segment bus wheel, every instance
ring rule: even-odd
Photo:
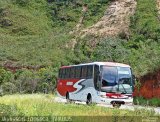
[[[66,99],[67,103],[71,103],[71,100],[69,98],[69,92],[67,92],[66,97]]]
[[[91,94],[88,94],[86,103],[87,105],[91,105],[92,103],[92,98]]]
[[[121,104],[114,102],[113,101],[112,106],[115,108],[120,108]]]

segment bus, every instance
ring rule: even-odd
[[[73,101],[77,101],[86,102],[86,104],[97,103],[109,104],[114,106],[120,106],[125,104],[130,105],[134,104],[133,103],[133,96],[134,76],[132,73],[131,67],[128,65],[120,63],[110,62],[95,62],[91,63],[81,64],[77,65],[63,66],[59,69],[59,73],[57,81],[57,95],[61,97],[67,99],[68,102]]]

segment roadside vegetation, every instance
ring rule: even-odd
[[[116,37],[105,37],[87,36],[83,39],[77,38],[76,46],[72,49],[72,41],[75,37],[75,35],[69,34],[77,24],[82,15],[82,9],[84,4],[87,4],[88,10],[83,21],[82,28],[89,27],[95,23],[103,16],[106,9],[111,0],[68,0],[68,2],[65,0],[13,0],[1,0],[0,3],[0,76],[0,93],[4,94],[23,93],[53,92],[56,85],[56,79],[59,67],[63,65],[75,64],[87,62],[100,61],[113,61],[130,64],[132,66],[133,70],[137,77],[141,77],[149,72],[153,72],[160,68],[160,24],[156,7],[156,0],[137,0],[137,7],[135,15],[131,19],[131,24],[130,28],[131,32],[127,39],[123,33]]]
[[[116,119],[121,120],[124,116],[126,117],[126,121],[130,120],[134,120],[138,117],[152,117],[157,116],[152,110],[150,111],[145,110],[141,109],[137,109],[134,111],[115,109],[108,108],[95,106],[96,105],[91,106],[83,105],[70,104],[58,103],[54,102],[54,96],[52,95],[33,94],[31,95],[20,95],[16,94],[18,95],[8,95],[1,97],[0,102],[0,116],[18,116],[16,115],[23,116],[47,116],[51,118],[51,117],[56,116],[69,116],[73,117],[73,121],[83,121],[81,120],[87,121],[91,121],[98,120],[98,116],[100,116],[104,118],[100,121],[108,120],[112,121]]]
[[[160,107],[160,99],[158,98],[146,99],[142,97],[135,97],[134,100],[134,104],[136,105],[149,106]]]
[[[109,1],[105,0],[84,1],[78,0],[65,2],[67,1],[37,0],[8,0],[6,1],[0,1],[0,66],[0,90],[2,94],[25,93],[33,93],[42,92],[46,89],[51,92],[53,91],[56,84],[56,79],[58,72],[58,68],[63,65],[73,64],[77,63],[81,63],[76,57],[73,51],[68,44],[73,37],[73,35],[68,34],[79,21],[79,20],[82,15],[82,7],[85,2],[89,8],[84,21],[83,21],[85,27],[89,26],[96,22],[103,15]]]

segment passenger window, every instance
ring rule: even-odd
[[[87,78],[87,66],[82,66],[82,74],[81,78]]]
[[[99,67],[100,66],[96,65],[94,67],[94,85],[96,90],[99,90],[100,89],[100,85],[99,82],[100,84],[99,78],[99,74],[100,76],[99,72],[100,74]]]
[[[59,69],[59,78],[62,78],[62,69]]]
[[[81,76],[81,68],[82,67],[79,66],[75,67],[75,76],[76,78],[80,78]]]
[[[87,78],[92,78],[93,70],[93,66],[91,65],[92,66],[87,66]]]
[[[76,78],[74,77],[75,75],[75,68],[73,66],[70,70],[70,77],[72,78]]]
[[[61,79],[62,77],[62,79],[65,78],[65,69],[61,69],[62,73]]]
[[[70,68],[66,68],[66,78],[70,78],[70,73],[71,75],[70,71]]]

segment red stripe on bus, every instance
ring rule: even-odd
[[[57,89],[58,93],[62,96],[66,96],[66,93],[69,92],[73,92],[77,90],[78,89],[73,87],[73,86],[76,82],[80,80],[81,79],[60,79],[58,80]],[[67,85],[67,82],[71,82],[73,84],[71,85]]]

